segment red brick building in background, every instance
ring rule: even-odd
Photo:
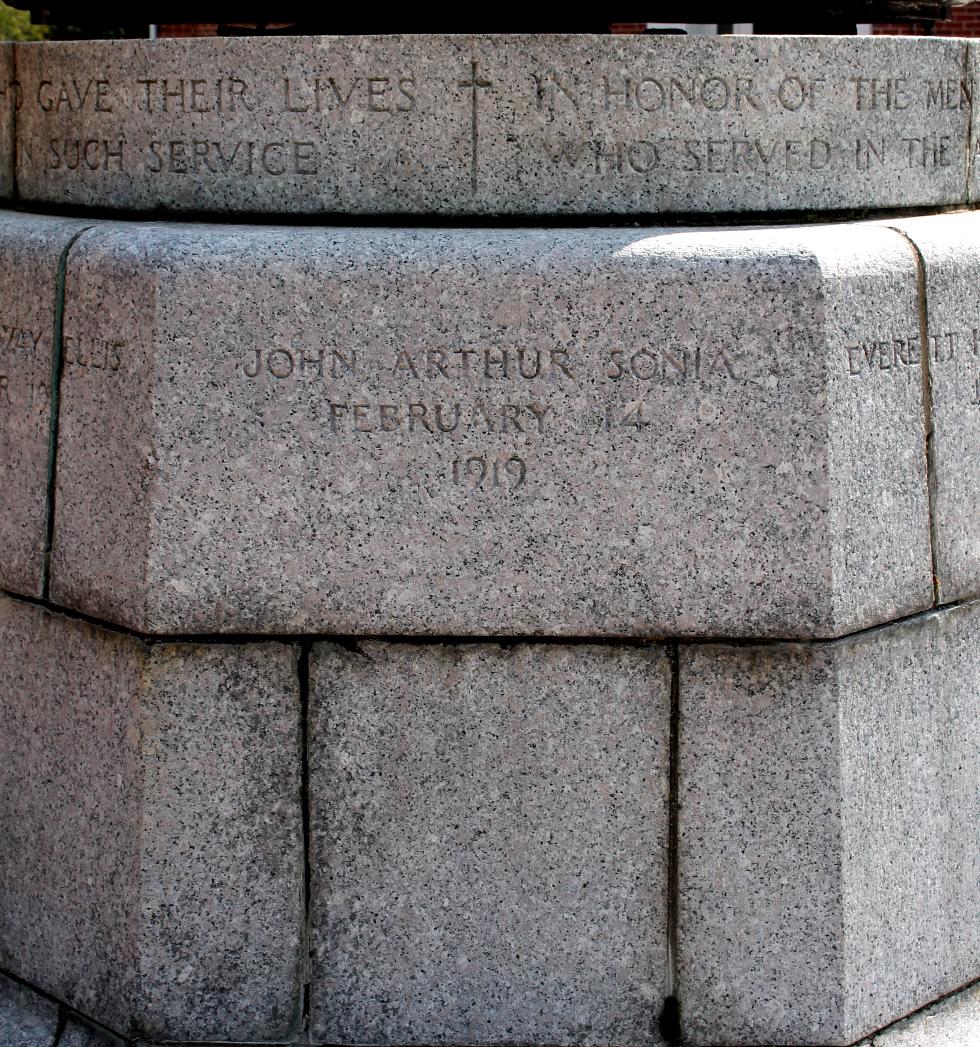
[[[931,35],[965,37],[980,37],[980,4],[974,3],[967,6],[953,8],[949,19],[935,23]],[[873,35],[922,35],[922,28],[914,22],[904,24],[873,24],[872,29]]]

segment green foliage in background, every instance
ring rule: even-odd
[[[0,40],[8,40],[27,41],[44,39],[47,34],[47,29],[42,26],[32,25],[28,12],[15,9],[0,1]]]

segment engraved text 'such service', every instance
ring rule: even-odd
[[[657,1045],[849,1045],[972,982],[980,955],[977,754],[980,744],[980,217],[975,216],[979,50],[961,39],[825,37],[373,36],[1,44],[0,51],[0,463],[0,1000],[25,1043],[224,1043]]]

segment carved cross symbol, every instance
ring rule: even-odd
[[[471,60],[471,75],[469,80],[458,80],[458,87],[471,90],[471,184],[474,194],[477,188],[478,148],[478,90],[492,87],[492,81],[479,79],[478,64],[477,60]]]

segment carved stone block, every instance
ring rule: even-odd
[[[0,586],[26,595],[40,596],[47,538],[48,516],[47,494],[52,434],[52,381],[56,377],[53,354],[59,263],[72,238],[85,227],[81,222],[0,212],[0,493]]]
[[[0,199],[9,199],[13,193],[14,185],[15,152],[14,137],[14,110],[16,102],[14,79],[14,44],[7,42],[0,42]]]
[[[0,974],[0,1042],[6,1047],[52,1047],[56,1042],[58,1026],[58,1005],[42,998]]]
[[[832,636],[920,610],[933,601],[915,254],[900,233],[867,225],[764,230],[484,230],[296,229],[106,224],[75,246],[68,271],[52,590],[61,604],[153,633],[210,631],[450,634]]]
[[[680,655],[679,930],[678,992],[683,1003],[686,1041],[695,1044],[848,1044],[976,978],[980,943],[980,862],[975,841],[980,814],[975,776],[980,734],[976,703],[980,664],[980,603],[974,603],[826,645],[682,646]]]
[[[894,224],[914,242],[923,260],[925,283],[925,309],[928,325],[931,422],[932,498],[939,596],[942,603],[980,595],[980,292],[980,216],[973,213],[915,218]]]
[[[23,200],[141,209],[320,214],[629,214],[802,210],[943,205],[966,200],[972,98],[963,40],[868,37],[430,36],[67,42],[18,45],[16,62],[24,99],[18,118],[18,191]]]
[[[298,1016],[303,863],[300,822],[299,696],[292,649],[285,645],[143,645],[123,635],[54,615],[0,595],[0,840],[0,965],[116,1030],[158,1040],[276,1040],[286,1038]]]
[[[311,657],[310,793],[314,882],[312,909],[314,1039],[335,1043],[469,1043],[654,1044],[666,986],[667,797],[670,670],[661,647],[466,644],[458,646],[363,643],[357,651],[319,644]]]

